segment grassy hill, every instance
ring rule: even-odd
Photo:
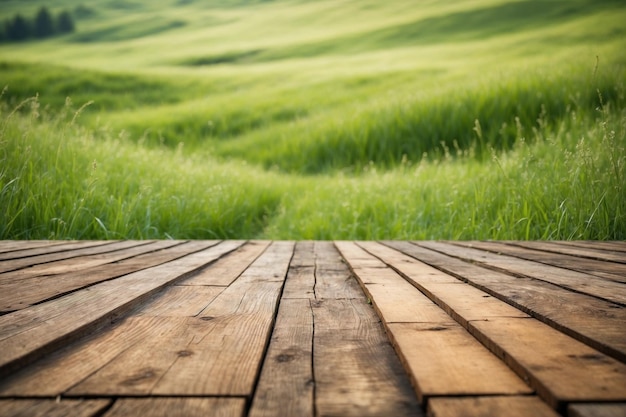
[[[70,10],[76,22],[77,32],[47,40],[0,44],[0,83],[7,86],[0,103],[0,238],[186,238],[391,239],[473,238],[524,239],[626,239],[625,144],[626,8],[620,0],[493,0],[385,1],[355,0],[195,1],[101,0],[82,3],[66,0],[37,1],[1,0],[0,21],[16,15],[33,16],[43,4],[54,12]]]

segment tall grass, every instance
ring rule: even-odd
[[[9,85],[0,100],[0,239],[81,238],[480,239],[626,239],[625,150],[626,8],[616,0],[573,0],[565,2],[485,0],[418,2],[412,0],[222,1],[200,2],[131,0],[98,2],[77,6],[69,0],[50,0],[48,7],[74,9],[78,32],[48,41],[0,45],[0,86]],[[40,1],[5,0],[0,14],[34,11]]]
[[[75,114],[67,108],[59,115],[40,114],[37,98],[23,102],[31,108],[28,114],[21,114],[4,108],[0,144],[0,199],[3,208],[0,221],[0,237],[13,239],[120,238],[221,238],[256,235],[262,232],[265,223],[278,206],[281,196],[281,188],[264,186],[263,175],[241,166],[189,159],[163,149],[148,149],[126,141],[106,132],[87,130],[74,124]]]
[[[491,159],[479,162],[469,151],[450,149],[440,158],[429,158],[415,164],[406,159],[393,169],[380,169],[372,163],[358,176],[335,173],[314,177],[304,177],[265,171],[244,164],[220,162],[162,148],[149,148],[114,136],[113,132],[88,130],[75,124],[76,113],[66,108],[59,114],[41,114],[35,97],[23,103],[30,111],[23,113],[2,109],[0,195],[3,207],[0,238],[244,238],[319,239],[490,239],[626,239],[626,112],[601,103],[594,118],[581,118],[573,109],[557,124],[538,123],[537,128],[519,131],[511,152],[492,151]]]
[[[311,189],[300,198],[291,200],[267,229],[267,236],[298,238],[416,239],[624,239],[626,235],[626,187],[624,179],[626,172],[626,115],[623,110],[612,113],[604,108],[595,119],[580,120],[573,110],[564,121],[551,128],[539,128],[521,135],[511,152],[503,153],[494,152],[488,161],[480,162],[463,154],[412,164],[408,163],[389,171],[379,171],[373,164],[363,176],[334,176],[323,181],[311,181]]]
[[[490,78],[467,86],[456,84],[433,93],[422,94],[418,91],[397,98],[376,101],[366,106],[361,105],[352,114],[324,115],[323,119],[313,118],[279,128],[259,131],[218,147],[218,153],[260,163],[267,167],[276,167],[288,172],[311,174],[339,170],[361,171],[373,163],[380,168],[392,168],[405,159],[420,161],[425,154],[441,157],[449,149],[470,150],[481,161],[490,155],[491,150],[509,150],[518,139],[520,127],[538,128],[537,119],[544,125],[557,124],[570,110],[586,117],[592,115],[599,103],[598,91],[620,109],[626,104],[615,89],[616,83],[623,84],[626,74],[622,71],[605,73],[592,79],[592,66],[572,68],[572,75],[566,76],[549,73],[522,74],[496,83]]]

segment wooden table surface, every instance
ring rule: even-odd
[[[452,416],[626,416],[626,242],[420,241],[359,242],[339,241],[0,241],[0,416]]]

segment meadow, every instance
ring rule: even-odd
[[[247,1],[243,0],[100,0],[82,4],[66,0],[45,1],[52,11],[71,10],[76,22],[76,32],[44,40],[0,44],[0,134],[0,239],[151,239],[155,238],[388,239],[626,239],[626,5],[616,0],[440,0],[436,1],[306,0]],[[0,22],[18,13],[32,17],[44,1],[1,0]]]

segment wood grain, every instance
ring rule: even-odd
[[[342,261],[340,254],[331,242],[316,242],[314,247],[315,253],[315,286],[314,290],[316,299],[320,300],[325,299],[346,299],[363,298],[363,292],[352,275],[348,267]]]
[[[590,242],[546,241],[508,241],[502,243],[534,249],[539,249],[543,251],[571,255],[577,257],[613,262],[626,263],[626,244],[623,242],[610,242],[594,241]]]
[[[38,255],[46,255],[83,248],[98,246],[117,242],[115,241],[39,241],[8,241],[6,240],[2,242],[2,253],[0,253],[0,261],[22,258],[34,258],[34,262],[33,265],[37,263],[39,258],[35,258]]]
[[[557,417],[560,415],[535,396],[497,396],[495,397],[448,398],[434,398],[429,402],[428,411],[429,417],[498,417],[502,416],[513,417]]]
[[[65,417],[69,416],[74,417],[97,417],[110,404],[110,400],[103,399],[81,400],[72,400],[64,399],[61,401],[57,401],[49,399],[22,399],[8,400],[4,399],[0,401],[0,415],[4,417]]]
[[[486,320],[497,317],[529,317],[527,314],[508,304],[495,298],[489,294],[459,280],[432,267],[378,243],[370,242],[362,242],[362,246],[397,270],[412,284],[425,294],[434,302],[442,308],[459,323],[466,327],[468,322],[472,320]]]
[[[354,299],[342,300],[326,299],[312,303],[315,327],[314,346],[315,397],[316,409],[319,416],[417,416],[421,414],[417,401],[400,363],[383,331],[381,324],[370,306],[363,300]]]
[[[383,265],[380,261],[370,262],[371,257],[351,242],[336,242],[336,248],[324,243],[319,245],[315,242],[316,282],[315,291],[316,299],[313,303],[314,335],[313,363],[315,382],[315,396],[316,414],[320,416],[371,416],[392,415],[397,416],[422,415],[408,378],[384,333],[383,328],[357,282],[343,262],[340,253],[345,251],[358,258],[362,257],[363,264],[372,269]],[[345,248],[338,253],[337,248]]]
[[[114,405],[103,417],[151,416],[152,417],[179,417],[200,416],[223,417],[243,417],[245,414],[245,399],[241,398],[131,398],[117,400]]]
[[[554,243],[560,246],[565,246],[597,250],[619,252],[626,252],[626,241],[584,241],[559,241]]]
[[[526,379],[542,398],[554,408],[559,409],[569,402],[618,401],[626,398],[626,365],[534,319],[506,318],[498,318],[487,321],[470,321],[470,331],[521,376]]]
[[[72,341],[141,303],[161,288],[191,273],[240,246],[239,242],[228,241],[163,265],[136,272],[117,279],[95,285],[84,291],[73,293],[52,302],[41,304],[0,317],[0,351],[4,352],[0,360],[0,378],[5,375]],[[120,287],[125,289],[119,292]]]
[[[439,396],[514,394],[524,394],[533,391],[503,363],[483,346],[448,314],[425,295],[390,268],[359,268],[359,263],[367,260],[363,258],[353,259],[347,255],[346,260],[354,268],[355,274],[370,297],[386,327],[389,336],[412,379],[419,400],[424,404],[430,397]],[[484,318],[485,312],[473,312],[472,308],[481,309],[482,297],[475,303],[463,304],[463,312],[470,312]],[[358,243],[373,252],[377,249],[388,255],[396,255],[381,245],[367,245]],[[432,280],[432,275],[426,279],[432,287],[466,287],[463,283],[430,284]],[[455,292],[454,296],[464,300],[464,293]],[[390,257],[397,261],[397,256],[380,256],[385,261]],[[415,264],[414,260],[407,261],[403,265]]]
[[[314,299],[315,271],[315,257],[312,242],[297,242],[289,268],[271,338],[249,413],[249,417],[290,416],[314,417],[314,380],[312,360],[314,324],[310,300]]]
[[[51,276],[61,274],[66,274],[116,262],[125,259],[131,258],[137,255],[151,252],[181,244],[183,242],[177,241],[147,241],[141,242],[125,241],[120,243],[116,250],[104,253],[100,253],[75,257],[48,262],[31,266],[27,268],[0,274],[0,282],[5,282],[22,281],[42,276]]]
[[[271,243],[268,241],[249,241],[234,252],[210,265],[205,269],[181,282],[179,285],[185,285],[198,286],[202,285],[223,286],[228,286],[236,279],[264,252]]]
[[[161,317],[162,325],[155,331],[148,328],[141,344],[127,349],[112,361],[69,391],[69,395],[81,396],[87,394],[110,395],[156,395],[163,396],[194,395],[251,396],[271,330],[277,303],[293,250],[293,243],[273,243],[237,280],[217,296],[197,317]]]
[[[192,317],[201,313],[226,287],[216,286],[195,286],[175,285],[169,287],[158,293],[139,310],[135,315],[140,316],[179,317]]]
[[[626,263],[622,263],[614,262],[617,258],[626,262],[626,256],[622,254],[618,256],[612,257],[608,256],[606,252],[601,252],[611,259],[598,260],[591,257],[581,257],[581,252],[587,254],[588,250],[572,251],[566,251],[571,253],[565,254],[554,252],[545,251],[546,247],[550,248],[554,245],[546,244],[539,242],[533,242],[532,244],[524,243],[513,245],[500,242],[490,242],[469,241],[465,242],[454,242],[456,245],[480,249],[489,251],[493,253],[510,255],[519,258],[577,271],[613,281],[626,283]],[[537,250],[542,247],[545,250]]]
[[[595,276],[565,269],[503,255],[499,255],[479,250],[468,248],[464,248],[441,242],[422,242],[418,245],[468,261],[472,262],[516,276],[533,278],[548,282],[579,292],[621,304],[626,306],[626,286],[618,282],[609,281]]]
[[[526,394],[534,392],[500,360],[483,346],[463,328],[457,324],[411,323],[391,323],[387,325],[389,335],[398,353],[410,374],[419,399],[423,403],[433,396],[441,396],[515,394]]]
[[[72,387],[96,372],[125,351],[144,342],[152,334],[169,331],[168,322],[160,317],[130,317],[122,320],[109,327],[105,331],[95,332],[80,340],[44,357],[40,360],[22,368],[18,371],[0,380],[0,395],[5,397],[20,396],[32,397],[39,396],[56,397],[65,393]]]
[[[315,287],[316,283],[315,270],[315,255],[312,241],[301,241],[296,243],[295,247],[295,251],[289,267],[288,277],[283,290],[282,299],[296,299],[300,298],[315,299]]]
[[[626,363],[626,339],[623,328],[626,321],[626,308],[620,305],[568,290],[559,286],[530,278],[520,278],[484,268],[446,255],[413,245],[407,242],[385,242],[385,244],[423,261],[437,268],[471,284],[506,302],[561,331],[621,361]]]
[[[119,269],[124,260],[140,255],[166,249],[178,243],[168,241],[164,241],[129,248],[112,254],[102,254],[85,257],[72,258],[67,260],[38,265],[31,268],[0,274],[0,311],[7,312],[21,309],[99,282],[116,277],[116,273],[121,275]],[[127,271],[134,272],[137,268],[132,268]],[[146,262],[145,267],[151,266]],[[117,261],[117,264],[109,265]]]
[[[27,254],[19,253],[21,251],[29,251],[35,249],[39,249],[46,248],[43,253],[49,252],[53,252],[54,250],[53,246],[71,243],[76,243],[79,241],[73,240],[62,241],[42,240],[0,240],[0,260],[4,260],[28,256],[31,256]]]
[[[531,386],[539,392],[541,396],[555,408],[570,400],[609,399],[618,399],[626,394],[626,367],[621,363],[532,318],[509,318],[514,316],[491,314],[490,310],[481,318],[485,309],[481,309],[477,303],[477,311],[466,307],[478,302],[480,298],[470,297],[466,299],[459,294],[454,295],[450,291],[459,287],[446,284],[432,284],[432,278],[428,277],[415,276],[415,283],[428,292],[435,301],[440,300],[460,323],[464,323],[475,336],[501,358],[521,376],[531,382]],[[373,242],[364,246],[388,262],[387,251],[381,249]],[[401,270],[404,266],[394,261],[393,266]],[[539,347],[546,350],[546,354],[540,353]],[[436,291],[443,286],[446,290]],[[462,308],[454,308],[458,304]],[[408,278],[414,278],[408,274]]]
[[[0,316],[0,415],[75,415],[88,417],[129,415],[328,416],[424,415],[439,416],[534,416],[613,417],[626,415],[626,309],[621,257],[626,251],[624,242],[469,242],[387,242],[255,241],[120,241],[102,242],[0,241],[0,266],[17,261],[20,268],[0,274],[0,305],[19,309]]]
[[[571,404],[568,408],[568,417],[622,417],[626,416],[626,402],[622,402],[620,403],[610,403],[602,404],[604,403],[586,404]]]
[[[313,318],[310,300],[301,298],[295,299],[287,299],[283,298],[281,302],[271,339],[249,414],[249,417],[291,416],[314,417],[314,382],[312,362],[313,340]]]
[[[95,242],[88,241],[67,245],[68,250],[51,253],[44,253],[37,255],[8,260],[0,262],[0,273],[7,272],[40,264],[63,260],[81,256],[110,252],[142,244],[140,241],[111,241]]]

